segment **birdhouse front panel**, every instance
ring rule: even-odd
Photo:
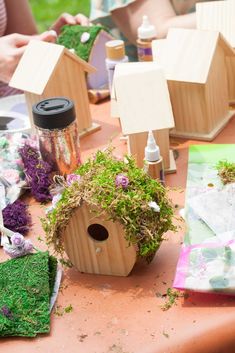
[[[133,245],[129,245],[124,236],[124,231],[122,227],[119,223],[105,220],[105,217],[97,217],[87,204],[83,203],[81,207],[77,208],[74,212],[64,233],[64,244],[67,255],[77,269],[82,272],[108,275],[127,276],[132,269],[136,261],[136,251]]]

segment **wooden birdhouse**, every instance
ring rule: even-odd
[[[164,69],[164,73],[167,80],[175,122],[175,129],[170,131],[170,135],[186,138],[190,138],[206,140],[210,141],[217,135],[230,119],[233,113],[229,111],[228,100],[228,85],[225,60],[227,56],[234,56],[233,50],[220,33],[215,31],[209,31],[182,29],[172,29],[169,30],[167,38],[162,41],[154,41],[153,46],[153,59]]]
[[[81,272],[110,275],[127,276],[131,271],[137,259],[141,258],[149,262],[153,259],[163,239],[164,232],[176,229],[172,222],[173,216],[173,209],[171,203],[168,199],[166,190],[158,180],[152,180],[144,170],[137,168],[134,158],[130,156],[122,160],[114,156],[113,150],[110,146],[104,151],[99,151],[76,170],[75,174],[69,175],[65,181],[62,197],[58,198],[53,209],[48,212],[46,218],[42,220],[46,235],[47,243],[53,245],[55,250],[63,254],[64,249],[75,267]]]
[[[135,157],[138,167],[143,167],[144,161],[144,152],[147,141],[148,131],[152,130],[157,143],[160,149],[161,155],[163,158],[165,171],[172,172],[176,170],[174,159],[170,153],[169,138],[169,128],[174,127],[174,120],[166,80],[162,69],[158,64],[151,62],[139,62],[137,63],[131,63],[117,64],[115,68],[113,90],[111,97],[111,114],[115,117],[119,116],[123,134],[128,136],[128,152]]]
[[[97,69],[97,72],[88,73],[87,78],[87,83],[88,89],[98,89],[108,87],[108,79],[107,70],[105,64],[106,55],[105,48],[105,43],[113,38],[105,29],[103,26],[96,25],[90,26],[82,26],[78,25],[73,26],[67,25],[62,28],[62,31],[58,38],[58,43],[63,45],[69,49],[74,49],[75,53],[81,58]]]
[[[235,20],[234,22],[235,14],[235,4],[234,0],[228,0],[226,1],[217,1],[201,3],[196,3],[196,14],[197,28],[204,30],[215,30],[220,32],[228,42],[232,48],[235,48]],[[228,79],[228,83],[229,99],[230,103],[235,103],[235,56],[227,56],[226,60]]]
[[[92,122],[89,105],[85,76],[87,72],[94,72],[96,69],[61,45],[40,41],[32,40],[28,45],[14,73],[10,82],[10,86],[21,90],[25,92],[25,96],[32,127],[33,127],[32,118],[32,105],[41,100],[47,98],[62,96],[69,98],[74,101],[77,121],[80,136],[98,130],[100,126]]]
[[[136,251],[133,245],[130,246],[124,236],[124,230],[120,223],[107,220],[107,216],[95,217],[90,208],[85,202],[81,207],[77,208],[70,219],[65,231],[63,235],[65,250],[69,258],[78,270],[82,272],[100,274],[110,275],[127,276],[131,271],[136,261]]]

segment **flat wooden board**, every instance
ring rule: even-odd
[[[143,132],[151,130],[157,130],[174,127],[174,121],[169,94],[166,80],[162,69],[157,63],[151,62],[147,62],[145,63],[132,63],[118,64],[115,69],[114,80],[114,87],[117,100],[119,117],[121,122],[122,130],[123,134],[130,134]]]

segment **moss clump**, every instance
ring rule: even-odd
[[[0,336],[20,336],[33,337],[40,333],[47,333],[50,329],[50,320],[49,305],[50,295],[53,289],[55,278],[57,260],[49,255],[48,252],[40,252],[33,254],[18,258],[9,260],[0,264]]]
[[[66,47],[68,49],[74,49],[76,54],[81,58],[86,61],[88,62],[91,50],[97,36],[101,30],[107,30],[102,26],[84,26],[76,25],[72,26],[68,25],[64,25],[62,29],[61,33],[58,38],[57,43],[62,45]],[[84,43],[81,42],[81,37],[84,32],[88,32],[90,35],[90,37],[88,41]]]
[[[224,185],[226,184],[235,182],[235,163],[233,163],[226,161],[219,161],[216,166],[217,171],[218,169],[218,174],[221,180]]]
[[[46,218],[42,219],[43,227],[46,233],[47,243],[54,244],[56,251],[63,253],[63,241],[62,237],[63,231],[68,223],[73,211],[83,203],[84,201],[96,210],[96,215],[106,214],[109,220],[120,222],[124,228],[126,240],[131,244],[137,245],[138,251],[138,255],[145,258],[150,261],[159,247],[162,241],[164,233],[170,230],[175,230],[172,220],[173,216],[173,207],[167,197],[166,190],[159,182],[150,178],[143,170],[136,167],[136,163],[132,157],[127,156],[125,161],[115,158],[112,153],[112,148],[102,152],[98,151],[96,155],[76,170],[76,174],[81,176],[80,180],[65,187],[61,198],[52,212],[48,213]],[[118,175],[123,175],[129,183],[123,187],[117,184],[116,180]],[[159,212],[149,205],[153,202],[160,208]]]

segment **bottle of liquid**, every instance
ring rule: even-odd
[[[147,144],[145,148],[145,163],[144,167],[147,174],[148,173],[152,179],[158,179],[163,185],[164,183],[164,175],[163,160],[160,154],[160,150],[158,145],[157,145],[153,134],[150,130],[148,134]]]
[[[152,40],[157,38],[156,37],[156,31],[154,26],[149,23],[149,19],[145,14],[143,17],[143,21],[140,27],[138,27],[137,34],[138,32],[137,44],[138,61],[152,61]]]
[[[112,90],[113,77],[116,64],[120,63],[129,62],[128,58],[125,54],[125,50],[124,41],[120,40],[112,40],[107,42],[106,41],[105,47],[106,45],[106,67],[108,72],[109,88],[110,94]]]
[[[51,164],[55,172],[62,175],[71,173],[81,164],[79,138],[76,120],[75,110],[73,102],[70,99],[62,97],[54,97],[56,98],[51,98],[40,101],[33,106],[33,119],[39,141],[39,148],[42,158]]]

